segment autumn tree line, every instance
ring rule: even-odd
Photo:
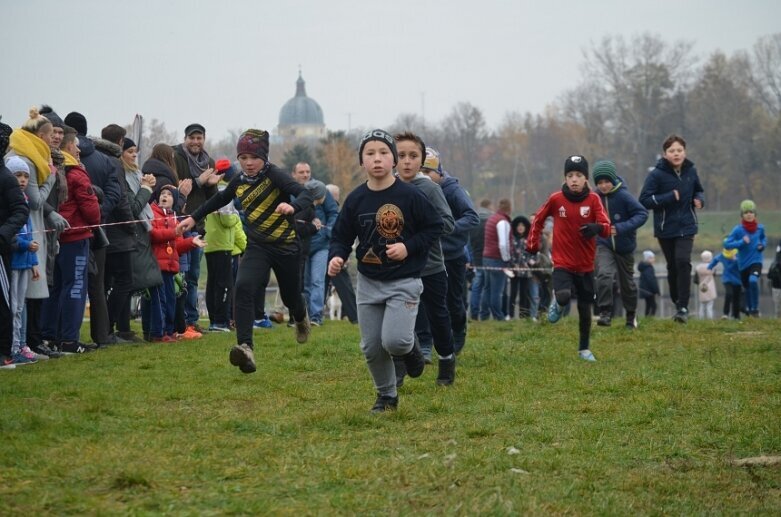
[[[511,197],[515,212],[528,214],[543,202],[550,192],[560,187],[564,160],[569,154],[582,153],[592,162],[602,159],[612,159],[631,191],[638,194],[647,173],[661,154],[661,143],[671,132],[685,136],[689,158],[696,164],[706,190],[707,210],[735,210],[741,199],[752,198],[764,209],[781,210],[781,33],[759,38],[750,50],[727,55],[719,50],[704,58],[694,55],[692,42],[669,43],[652,34],[642,34],[628,39],[612,35],[584,50],[579,82],[562,94],[540,114],[508,112],[498,128],[489,128],[479,107],[467,102],[459,102],[443,120],[433,122],[413,113],[402,114],[384,128],[394,132],[410,130],[422,135],[427,144],[438,148],[443,158],[443,165],[469,191],[473,199]],[[338,184],[347,193],[364,179],[356,160],[356,145],[365,127],[349,132],[329,132],[326,138],[313,142],[287,142],[272,149],[272,161],[290,168],[299,161],[311,162],[314,177]],[[146,141],[178,143],[179,134],[167,132],[163,122],[153,120],[146,132]],[[220,141],[207,141],[207,149],[214,156],[221,154],[232,156],[239,128]]]

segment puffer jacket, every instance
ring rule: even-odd
[[[94,192],[87,172],[79,166],[66,167],[66,176],[68,192],[68,198],[60,206],[59,214],[67,220],[71,228],[67,229],[60,234],[59,239],[60,243],[69,243],[91,238],[93,234],[92,229],[73,229],[86,226],[98,225],[101,221],[101,212],[97,197]]]
[[[682,164],[680,174],[676,173],[667,159],[661,158],[647,177],[639,197],[639,202],[646,208],[654,212],[654,236],[658,238],[675,238],[697,235],[698,223],[693,200],[698,199],[704,205],[704,191],[694,164],[686,158]],[[680,199],[676,200],[674,190],[678,191]]]
[[[599,189],[595,189],[610,220],[611,224],[616,229],[616,234],[609,237],[597,237],[597,245],[602,246],[622,255],[632,253],[636,248],[636,231],[647,221],[648,212],[632,195],[627,188],[625,181],[619,176],[618,182],[610,192],[603,194]]]
[[[156,202],[151,204],[154,215],[152,222],[152,229],[150,233],[153,251],[162,272],[176,273],[180,271],[179,256],[188,252],[196,247],[193,241],[193,237],[184,238],[176,235],[177,220],[175,212],[161,208]]]
[[[464,253],[464,246],[468,243],[471,231],[480,224],[480,219],[467,193],[459,184],[457,179],[446,174],[440,184],[454,219],[454,230],[440,238],[443,254],[446,261],[460,258]]]

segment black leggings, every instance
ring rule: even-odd
[[[234,299],[236,322],[237,343],[253,344],[252,334],[256,310],[256,301],[259,279],[268,278],[269,270],[274,270],[282,301],[288,308],[290,313],[295,321],[302,321],[306,315],[306,305],[299,284],[299,248],[295,245],[285,248],[250,241],[239,266],[235,287]]]
[[[554,269],[552,276],[553,291],[557,302],[560,306],[567,306],[574,296],[577,300],[577,304],[579,319],[579,350],[585,350],[589,348],[592,311],[594,300],[594,281],[593,272],[583,273],[576,273],[561,269]]]

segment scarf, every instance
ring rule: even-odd
[[[131,191],[135,194],[137,194],[141,187],[141,182],[142,174],[140,170],[137,166],[130,166],[122,160],[122,164],[125,170],[125,174],[126,180]],[[152,228],[150,221],[154,218],[154,214],[150,205],[147,202],[144,206],[139,217],[146,232],[150,232]]]
[[[562,187],[562,191],[565,197],[570,201],[576,203],[582,202],[584,200],[589,196],[590,190],[588,185],[584,185],[583,190],[579,193],[573,193],[565,183]]]
[[[749,222],[745,220],[742,220],[741,223],[744,229],[751,234],[755,233],[758,227],[758,220],[755,218],[753,221]]]
[[[10,147],[18,155],[28,158],[36,167],[38,185],[42,185],[52,172],[50,165],[51,161],[51,150],[47,144],[38,136],[26,130],[20,129],[13,131],[10,137]]]
[[[263,177],[270,168],[270,162],[267,161],[264,166],[258,174],[252,177],[249,176],[242,170],[240,174],[241,182],[248,184],[254,184]]]
[[[209,166],[210,157],[206,151],[201,150],[198,155],[191,154],[183,144],[182,149],[187,158],[191,176],[194,179],[198,178]]]
[[[65,151],[61,151],[64,158],[64,162],[63,163],[64,167],[80,166],[80,164],[76,159],[75,157]]]

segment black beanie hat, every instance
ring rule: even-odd
[[[0,123],[0,157],[5,155],[7,148],[10,142],[10,138],[12,131],[13,131],[11,127],[1,122]]]
[[[41,110],[40,108],[39,113],[50,121],[54,127],[60,128],[64,128],[64,122],[59,116],[50,106],[46,105],[42,105]]]
[[[571,155],[565,162],[564,172],[565,176],[568,172],[575,171],[579,171],[585,175],[586,179],[588,179],[589,175],[588,163],[585,157],[578,155]]]
[[[385,143],[390,149],[393,156],[393,165],[396,166],[398,162],[398,154],[394,137],[389,133],[381,129],[375,129],[365,134],[361,139],[358,150],[359,158],[359,164],[362,165],[362,152],[366,144],[370,141],[379,141]]]
[[[81,114],[77,112],[71,112],[64,118],[65,125],[69,126],[75,129],[78,135],[85,136],[87,135],[87,121],[85,117]]]
[[[123,152],[126,151],[132,147],[136,147],[136,143],[131,139],[127,137],[125,137],[123,143]]]

